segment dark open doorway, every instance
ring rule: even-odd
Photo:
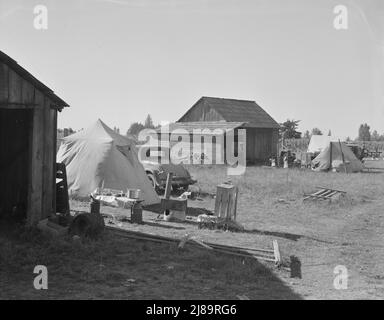
[[[16,109],[0,108],[0,219],[10,219],[18,221],[22,221],[26,218],[26,214],[28,202],[28,193],[30,176],[31,162],[31,134],[33,114],[33,110],[23,109]]]

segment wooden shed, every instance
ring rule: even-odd
[[[206,97],[201,97],[173,126],[184,128],[189,126],[191,130],[194,128],[207,126],[212,127],[235,130],[242,129],[246,129],[246,158],[249,163],[257,163],[264,162],[272,156],[276,156],[278,151],[279,131],[280,126],[273,118],[254,101]]]
[[[56,210],[56,148],[57,112],[69,105],[53,93],[54,92],[38,80],[7,55],[0,51],[0,219],[17,219],[32,225],[47,217]]]

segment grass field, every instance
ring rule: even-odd
[[[231,177],[232,182],[239,186],[238,220],[247,230],[241,233],[197,229],[193,216],[187,223],[174,223],[156,220],[158,214],[148,211],[144,212],[145,225],[137,225],[126,222],[118,222],[121,228],[180,238],[188,233],[207,241],[234,245],[270,248],[273,238],[278,241],[283,257],[287,262],[292,254],[301,260],[302,278],[291,278],[288,269],[278,270],[271,264],[249,259],[230,257],[190,247],[180,251],[174,246],[122,239],[108,231],[97,241],[74,242],[69,238],[48,240],[34,231],[25,231],[1,236],[0,243],[0,298],[62,298],[175,299],[237,299],[237,295],[245,295],[251,299],[384,299],[384,266],[382,262],[384,254],[384,228],[383,207],[384,175],[379,173],[344,174],[340,173],[316,173],[309,171],[290,170],[249,167],[244,177]],[[228,180],[225,167],[190,167],[189,169],[198,182],[194,189],[201,193],[201,199],[189,200],[190,214],[195,215],[199,208],[213,210],[214,203],[213,195],[218,184]],[[334,203],[301,201],[304,194],[315,190],[317,185],[347,191],[346,197]],[[47,265],[49,272],[49,290],[37,291],[32,287],[33,267],[37,264]],[[348,289],[338,290],[334,288],[335,266],[344,265],[348,271]],[[118,216],[127,215],[127,210],[106,207],[102,207],[102,213]],[[71,210],[89,211],[89,203],[71,200]]]

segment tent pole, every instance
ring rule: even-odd
[[[332,142],[330,142],[330,169],[332,172]]]
[[[344,154],[342,150],[342,146],[339,138],[339,144],[342,157],[343,164],[345,171],[346,174],[347,172],[347,167],[346,169]]]

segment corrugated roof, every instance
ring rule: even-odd
[[[0,61],[8,66],[20,76],[24,79],[29,82],[39,90],[53,101],[58,109],[62,109],[64,107],[70,107],[67,103],[59,97],[49,88],[37,79],[25,69],[18,64],[17,62],[7,55],[4,52],[0,51]]]
[[[192,108],[198,104],[203,103],[204,105],[212,108],[218,113],[228,122],[242,122],[247,123],[246,127],[263,128],[280,128],[279,124],[262,108],[254,101],[248,100],[242,100],[222,98],[208,97],[202,97]],[[184,116],[179,120],[180,122]]]
[[[195,130],[202,130],[207,129],[212,131],[216,129],[221,129],[225,131],[232,130],[244,126],[244,122],[232,122],[218,121],[213,122],[180,122],[172,123],[167,126],[164,126],[156,130],[159,132],[167,133],[171,133],[177,129],[182,129],[192,133],[194,129]]]

